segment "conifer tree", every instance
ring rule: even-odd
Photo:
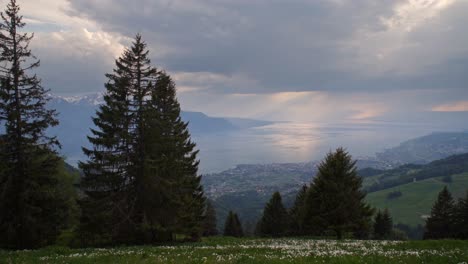
[[[243,237],[243,231],[241,223],[237,215],[237,214],[232,211],[230,211],[227,217],[225,222],[224,231],[223,235],[226,236],[239,237]]]
[[[19,249],[26,248],[35,248],[53,243],[62,229],[68,227],[73,194],[69,193],[72,182],[62,172],[60,168],[62,161],[56,151],[60,144],[56,138],[45,134],[47,128],[58,125],[55,111],[46,109],[46,105],[49,100],[47,96],[48,90],[43,87],[40,80],[33,72],[40,64],[28,47],[34,35],[20,32],[25,25],[22,17],[19,13],[20,9],[15,0],[11,0],[7,6],[6,11],[1,13],[0,32],[0,124],[5,126],[4,134],[0,135],[0,206],[0,246]]]
[[[270,200],[266,205],[264,209],[263,214],[260,220],[259,227],[260,234],[264,236],[270,236],[277,237],[285,235],[288,228],[288,214],[285,208],[282,203],[282,199],[279,192],[275,192]]]
[[[304,211],[305,200],[308,188],[308,186],[307,185],[303,185],[296,196],[294,203],[292,207],[289,212],[290,218],[290,225],[289,232],[293,235],[303,235],[304,233],[303,226],[303,222],[304,216],[303,216],[305,209]]]
[[[345,232],[355,232],[360,230],[370,222],[373,210],[365,201],[366,194],[362,190],[362,180],[357,174],[356,161],[352,161],[352,157],[342,148],[338,148],[334,153],[329,153],[319,166],[317,174],[309,188],[306,199],[304,223],[309,234],[321,235],[325,231],[333,231],[336,235],[338,239],[342,238]]]
[[[176,98],[175,84],[167,74],[152,67],[146,44],[138,34],[132,46],[125,50],[123,54],[116,62],[116,68],[113,73],[106,75],[109,80],[106,85],[105,104],[101,106],[94,120],[97,129],[92,130],[93,137],[88,137],[94,148],[83,150],[89,158],[88,162],[79,164],[85,174],[81,186],[87,196],[82,200],[83,215],[80,232],[88,243],[141,243],[168,240],[173,240],[176,233],[184,234],[196,240],[201,236],[205,198],[200,182],[201,177],[197,175],[198,167],[197,152],[185,122],[180,119],[180,106]]]
[[[467,191],[465,196],[459,199],[458,202],[456,206],[455,219],[455,227],[456,237],[462,239],[468,239],[468,191]]]
[[[426,221],[426,229],[424,235],[424,239],[441,239],[448,238],[452,237],[454,228],[455,206],[454,201],[451,194],[445,186],[444,188],[439,194],[432,208],[431,213],[429,217]]]
[[[125,49],[123,56],[116,61],[116,68],[112,74],[107,74],[106,92],[104,96],[105,103],[100,106],[93,121],[97,129],[91,130],[93,136],[88,137],[93,149],[82,149],[89,160],[85,163],[79,163],[84,174],[80,186],[86,196],[81,202],[82,214],[80,232],[86,244],[98,244],[105,241],[124,242],[131,239],[130,236],[134,236],[136,226],[135,211],[136,197],[135,174],[132,166],[135,156],[132,132],[131,128],[134,121],[130,107],[133,93],[132,89],[135,82],[135,65],[134,60],[136,56],[134,51],[138,43],[134,43],[134,49]]]
[[[170,76],[163,72],[159,72],[152,94],[147,129],[148,133],[147,138],[152,138],[151,144],[146,144],[148,149],[150,166],[148,166],[161,181],[169,183],[163,191],[171,190],[172,198],[166,201],[163,214],[166,218],[173,215],[176,220],[176,231],[192,236],[192,240],[197,240],[201,235],[203,231],[203,217],[205,209],[205,199],[203,190],[201,184],[201,176],[197,175],[199,162],[197,156],[199,151],[195,150],[196,144],[191,140],[188,128],[188,123],[182,121],[180,105],[177,100],[175,85]]]
[[[379,210],[375,218],[374,223],[374,237],[378,239],[385,239],[390,237],[392,233],[393,225],[393,221],[388,210],[389,209],[385,209],[383,213]]]
[[[216,212],[214,207],[211,202],[207,199],[204,218],[203,229],[203,236],[214,236],[218,235],[217,224]]]

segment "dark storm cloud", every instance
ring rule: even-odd
[[[468,37],[461,37],[459,32],[463,30],[468,20],[464,11],[468,8],[467,2],[459,2],[435,15],[437,21],[432,23],[433,18],[423,20],[410,33],[405,33],[406,28],[421,17],[425,10],[415,10],[414,14],[395,14],[395,7],[405,1],[375,1],[367,0],[355,1],[337,0],[333,1],[223,0],[190,1],[184,0],[114,0],[110,1],[72,0],[70,15],[92,19],[102,26],[105,31],[116,32],[130,37],[141,31],[156,54],[154,62],[174,72],[210,72],[228,76],[239,75],[256,81],[256,85],[245,87],[218,87],[221,91],[258,93],[284,91],[331,90],[349,90],[412,89],[441,88],[462,91],[468,82],[467,67],[468,56],[467,49],[458,46],[468,46]],[[382,22],[384,17],[391,19],[392,25],[400,25],[402,29],[391,29]],[[158,54],[160,46],[171,51]]]

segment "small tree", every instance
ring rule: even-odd
[[[362,180],[357,174],[356,161],[353,161],[351,156],[342,148],[338,148],[334,153],[329,153],[323,162],[319,165],[317,176],[314,178],[307,194],[305,208],[305,222],[306,228],[309,234],[321,235],[326,231],[333,231],[336,235],[338,239],[342,238],[345,232],[351,232],[356,233],[367,227],[373,213],[373,209],[365,202],[366,193],[362,191]]]
[[[304,233],[303,227],[304,209],[305,200],[308,188],[308,186],[307,185],[303,185],[296,196],[296,198],[292,207],[289,212],[290,218],[290,223],[289,232],[293,235],[303,235]]]
[[[214,236],[218,235],[217,224],[216,212],[215,209],[210,201],[211,200],[207,200],[205,213],[204,217],[205,217],[203,225],[203,236]]]
[[[243,236],[243,231],[241,223],[237,215],[237,214],[232,211],[230,211],[226,219],[225,225],[224,228],[224,236],[241,237]]]
[[[468,192],[467,190],[465,197],[459,199],[456,207],[455,218],[455,223],[456,237],[462,239],[468,239]]]
[[[374,223],[374,237],[378,239],[384,239],[388,238],[392,235],[393,225],[393,221],[388,210],[389,209],[385,209],[383,213],[379,210],[375,218]]]
[[[454,220],[455,212],[455,208],[454,201],[451,194],[445,186],[444,188],[439,194],[437,199],[432,208],[430,216],[426,221],[426,230],[424,235],[424,239],[437,239],[450,238],[453,234]]]
[[[280,236],[285,235],[288,227],[288,215],[286,210],[283,205],[281,196],[279,192],[275,192],[270,200],[266,205],[264,209],[262,218],[260,220],[259,227],[260,235],[277,237]]]

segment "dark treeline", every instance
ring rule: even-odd
[[[372,237],[372,217],[375,211],[365,201],[366,194],[362,190],[362,178],[357,175],[356,163],[344,149],[340,148],[333,152],[328,154],[318,167],[318,173],[309,186],[303,186],[299,191],[292,207],[288,211],[283,207],[280,193],[275,193],[265,208],[262,216],[257,226],[257,234],[263,236],[334,236],[339,239],[346,237],[352,237],[361,239]]]
[[[191,139],[186,123],[181,120],[175,85],[168,74],[152,66],[145,43],[138,34],[133,43],[116,62],[114,71],[106,75],[108,80],[105,86],[104,103],[93,118],[96,127],[88,138],[93,147],[83,150],[89,159],[79,164],[83,174],[79,182],[68,171],[62,158],[58,154],[59,143],[56,138],[45,134],[46,128],[58,125],[55,111],[46,108],[48,90],[42,87],[39,78],[32,72],[40,65],[28,48],[33,36],[19,32],[25,26],[19,13],[20,9],[15,0],[11,0],[2,16],[0,27],[0,82],[0,122],[3,127],[0,138],[0,247],[17,249],[36,248],[56,243],[59,236],[69,237],[69,244],[80,246],[153,243],[174,240],[181,237],[187,240],[198,240],[202,234],[214,236],[217,232],[213,225],[216,221],[212,206],[206,207],[198,169],[197,151]]]
[[[378,210],[373,209],[364,202],[365,194],[361,191],[362,185],[361,179],[356,173],[355,161],[342,149],[338,149],[336,152],[328,154],[325,159],[319,166],[319,171],[310,186],[304,185],[299,191],[291,208],[287,209],[283,205],[280,193],[274,193],[271,199],[266,205],[256,228],[256,235],[273,237],[288,236],[335,236],[339,238],[344,237],[362,239],[394,239],[398,240],[415,239],[445,239],[449,238],[460,239],[468,239],[468,191],[465,197],[455,202],[446,187],[442,190],[433,206],[431,214],[424,227],[420,225],[413,227],[399,223],[395,225],[388,209]],[[399,196],[401,192],[396,192],[391,195]]]
[[[432,208],[431,213],[426,222],[426,226],[424,235],[424,239],[446,239],[451,238],[464,239],[468,239],[468,190],[465,197],[460,198],[456,203],[446,186],[439,194]]]

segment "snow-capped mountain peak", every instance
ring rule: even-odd
[[[100,105],[104,103],[103,94],[101,93],[92,93],[94,94],[90,94],[79,96],[63,96],[51,95],[53,101],[54,100],[59,101],[63,101],[72,104],[83,104],[83,103],[91,105],[96,105],[94,106]]]

